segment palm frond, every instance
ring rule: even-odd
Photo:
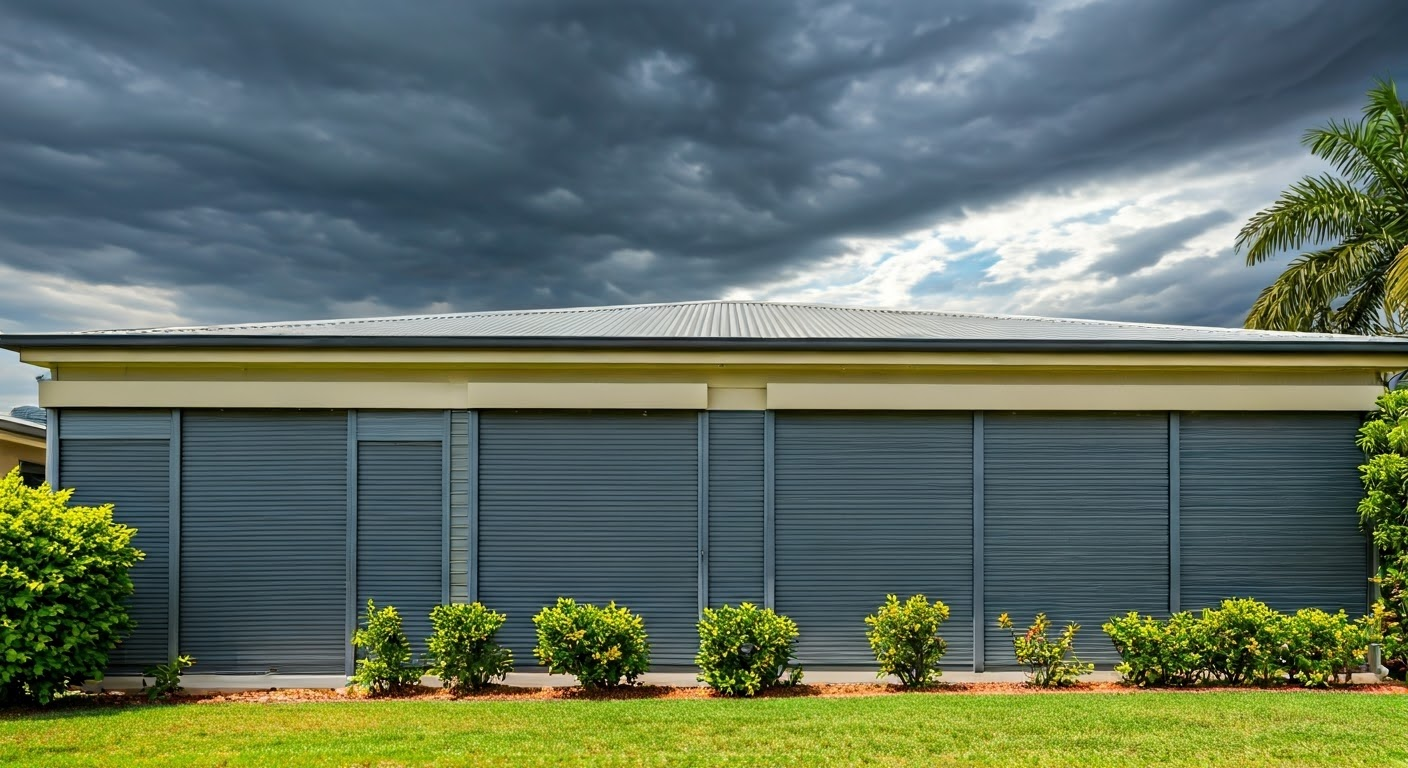
[[[1237,252],[1246,249],[1248,265],[1253,265],[1289,250],[1297,250],[1308,244],[1313,245],[1354,236],[1368,228],[1378,228],[1387,213],[1380,200],[1368,195],[1341,179],[1327,174],[1318,177],[1307,177],[1291,185],[1273,205],[1255,214],[1240,230],[1235,245]]]
[[[1305,254],[1291,262],[1278,278],[1259,295],[1246,319],[1246,327],[1273,330],[1348,332],[1343,325],[1363,326],[1367,322],[1358,313],[1368,311],[1367,307],[1352,307],[1348,315],[1334,308],[1346,296],[1353,298],[1366,289],[1366,285],[1374,281],[1383,282],[1388,261],[1376,240],[1349,240],[1339,245]],[[1375,317],[1382,311],[1382,302],[1378,301]]]
[[[1396,315],[1401,316],[1408,314],[1408,243],[1404,243],[1392,256],[1388,263],[1385,280],[1385,306],[1388,311]]]

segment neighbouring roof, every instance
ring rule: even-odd
[[[746,301],[704,301],[600,307],[498,311],[411,316],[132,329],[0,336],[0,347],[14,350],[39,346],[320,347],[560,347],[920,349],[1141,349],[1323,351],[1408,350],[1408,339],[1039,317]]]
[[[45,424],[11,416],[0,414],[0,432],[7,432],[31,437],[44,438],[47,431]]]
[[[10,412],[11,417],[43,425],[47,424],[47,410],[41,407],[32,405],[23,405],[13,407]]]

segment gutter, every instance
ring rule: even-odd
[[[1225,352],[1359,354],[1370,352],[1408,353],[1408,340],[1395,337],[1363,338],[1348,337],[1343,341],[1287,339],[1226,340],[894,339],[814,338],[799,339],[636,337],[571,337],[321,336],[100,334],[12,334],[0,336],[0,348],[18,352],[28,348],[276,349],[289,348],[470,350],[474,349],[593,349],[737,351],[744,350],[768,351],[985,352]]]

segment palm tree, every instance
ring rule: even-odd
[[[1245,250],[1249,267],[1291,250],[1303,251],[1256,299],[1245,322],[1247,328],[1365,334],[1399,334],[1408,320],[1408,105],[1400,100],[1392,80],[1377,80],[1360,121],[1331,121],[1327,126],[1308,131],[1302,141],[1314,155],[1328,161],[1338,173],[1307,177],[1291,185],[1274,204],[1254,215],[1240,231],[1235,246],[1239,253]]]

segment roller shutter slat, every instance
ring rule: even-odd
[[[480,414],[479,593],[483,603],[509,616],[500,638],[511,647],[520,666],[536,665],[531,617],[561,595],[601,604],[613,599],[644,616],[654,664],[689,664],[696,651],[698,502],[697,416],[694,412],[584,411],[519,412],[487,411]]]
[[[1110,666],[1118,659],[1100,627],[1109,617],[1131,611],[1166,616],[1168,604],[1168,431],[1166,414],[1080,414],[986,413],[984,434],[985,664],[993,669],[1015,665],[1010,636],[995,626],[995,616],[1008,611],[1016,624],[1030,621],[1037,612],[1048,613],[1055,635],[1070,620],[1082,625],[1076,648],[1082,660]]]
[[[799,624],[798,661],[804,664],[875,664],[863,619],[882,603],[887,592],[904,597],[917,592],[949,604],[952,615],[941,631],[949,646],[944,666],[972,665],[972,417],[969,413],[829,413],[779,412],[776,417],[775,450],[776,607]]]
[[[1180,417],[1182,606],[1191,609],[1214,606],[1226,597],[1254,597],[1284,611],[1313,607],[1363,614],[1367,600],[1367,545],[1358,525],[1357,504],[1363,493],[1356,468],[1364,459],[1354,441],[1361,420],[1354,414],[1196,413]]]
[[[440,602],[442,588],[441,548],[443,513],[442,443],[441,442],[360,442],[358,447],[357,568],[359,622],[365,620],[366,599],[373,598],[379,606],[394,605],[402,618],[404,628],[418,656],[423,655],[430,630],[429,611]]]
[[[201,671],[209,673],[263,673],[274,667],[284,674],[340,673],[344,670],[346,570],[347,460],[347,416],[341,412],[185,411],[182,426],[181,652],[196,657]]]
[[[109,655],[108,673],[117,674],[140,673],[144,668],[168,661],[170,530],[169,440],[125,439],[63,439],[60,445],[61,486],[75,488],[72,503],[86,505],[114,504],[114,520],[138,529],[132,544],[146,555],[130,571],[135,591],[128,602],[129,612],[138,627]],[[126,421],[120,419],[116,426],[103,423],[102,412],[84,412],[83,426],[93,434],[120,434]],[[143,421],[143,430],[152,434],[155,425]],[[72,414],[64,412],[63,421],[67,424]],[[169,411],[165,431],[170,434]]]

